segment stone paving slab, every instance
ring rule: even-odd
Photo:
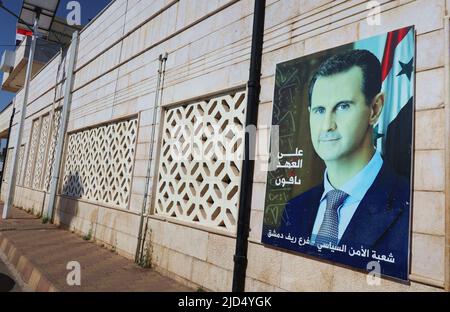
[[[193,290],[150,269],[140,267],[133,262],[92,242],[85,241],[80,236],[59,228],[52,224],[43,224],[41,220],[17,208],[13,208],[11,218],[4,220],[0,218],[0,250],[31,290],[41,292],[68,291],[90,291],[95,292],[106,291],[121,292],[125,291],[146,292],[189,292]],[[69,271],[66,267],[70,261],[76,261],[80,263],[81,269],[81,286],[69,286],[66,281]],[[3,210],[3,203],[0,203],[0,217]]]

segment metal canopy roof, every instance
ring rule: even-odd
[[[23,4],[21,10],[20,17],[22,21],[19,20],[18,23],[18,28],[27,29],[34,24],[34,21],[37,9],[41,9],[41,14],[39,20],[38,28],[38,32],[48,35],[59,4],[60,0],[23,0]],[[22,20],[29,25],[28,26],[23,23]]]

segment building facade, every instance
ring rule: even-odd
[[[260,102],[258,106],[257,141],[246,277],[246,291],[437,291],[450,289],[450,107],[450,25],[448,0],[379,1],[380,25],[369,25],[367,18],[371,11],[367,1],[295,0],[268,0],[266,5],[262,62]],[[214,291],[230,291],[232,285],[242,166],[240,157],[222,159],[218,153],[239,156],[243,149],[254,8],[253,0],[162,0],[154,1],[116,0],[79,33],[76,55],[71,103],[54,212],[54,222],[83,235],[90,233],[94,240],[133,260],[140,250],[140,258],[162,273],[188,285]],[[263,245],[261,241],[267,174],[264,168],[268,161],[276,64],[410,25],[415,25],[417,47],[414,146],[414,170],[410,273],[408,285],[382,278],[380,286],[369,286],[366,273]],[[46,215],[59,132],[70,54],[59,53],[39,71],[32,80],[21,146],[13,146],[20,118],[23,89],[14,98],[15,112],[1,195],[4,202],[11,170],[8,162],[12,149],[19,149],[15,205],[38,215]],[[208,149],[213,140],[208,132],[212,127],[230,140],[217,151]],[[175,158],[169,151],[176,147],[185,154],[191,139],[197,147],[186,157]],[[1,132],[9,126],[10,108],[1,115]],[[195,152],[206,155],[199,160]]]

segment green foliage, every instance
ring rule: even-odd
[[[144,237],[144,248],[143,253],[140,258],[139,261],[138,265],[139,265],[144,268],[151,268],[152,264],[153,249],[152,240],[152,230],[149,228],[145,236]]]
[[[90,229],[88,233],[85,235],[83,237],[84,240],[89,241],[92,239],[92,229]]]

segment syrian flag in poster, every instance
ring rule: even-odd
[[[377,148],[382,154],[387,162],[391,164],[395,171],[399,174],[409,179],[411,178],[412,145],[414,88],[415,32],[414,27],[406,27],[387,34],[384,52],[382,62],[382,90],[385,95],[385,103],[383,108],[383,112],[375,129],[380,137],[381,144],[377,144]]]
[[[406,177],[410,177],[412,130],[413,98],[414,94],[414,64],[415,42],[415,32],[414,27],[405,27],[388,33],[384,35],[369,38],[355,43],[355,49],[367,49],[377,56],[382,66],[382,91],[385,96],[384,108],[374,129],[374,139],[377,150],[381,152],[383,158],[391,164],[397,173]]]

